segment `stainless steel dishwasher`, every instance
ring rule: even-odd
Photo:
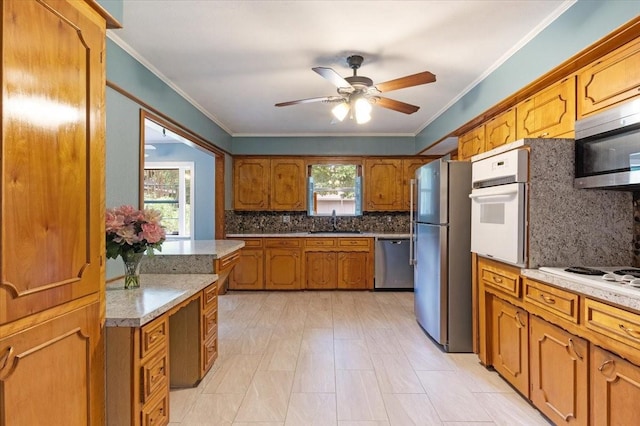
[[[375,247],[375,281],[374,288],[377,290],[387,289],[398,290],[402,289],[409,290],[413,290],[413,268],[409,263],[409,251],[410,249],[409,238],[393,238],[377,237]]]

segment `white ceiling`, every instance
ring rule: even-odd
[[[123,29],[110,31],[108,36],[143,63],[233,136],[389,135],[414,136],[448,107],[570,6],[576,0],[534,0],[362,1],[228,1],[206,0],[124,0]],[[385,93],[386,97],[420,106],[419,112],[409,115],[374,106],[370,123],[359,125],[352,120],[331,124],[330,103],[315,103],[275,108],[275,103],[299,99],[337,95],[335,86],[312,71],[312,67],[331,67],[344,77],[351,75],[345,57],[358,53],[366,59],[357,74],[372,78],[374,84],[429,70],[437,76],[437,82]]]

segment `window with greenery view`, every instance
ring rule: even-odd
[[[193,219],[192,215],[193,177],[193,163],[146,163],[144,173],[144,208],[150,208],[158,210],[162,213],[162,225],[165,229],[168,238],[190,238]]]
[[[308,173],[308,215],[332,215],[334,210],[338,216],[355,215],[361,215],[361,166],[353,164],[318,164],[309,166]]]

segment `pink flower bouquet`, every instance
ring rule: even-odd
[[[133,253],[142,253],[146,251],[149,254],[153,254],[153,249],[161,251],[161,246],[165,239],[165,233],[164,228],[160,225],[161,215],[159,211],[150,209],[138,210],[129,205],[124,205],[117,208],[106,210],[106,252],[107,258],[115,259],[120,255],[123,259]]]

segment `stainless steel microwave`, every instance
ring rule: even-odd
[[[579,188],[595,188],[625,190],[635,191],[640,189],[640,100],[635,100],[584,119],[577,120],[575,124],[576,141],[575,150],[575,174],[574,187]]]

